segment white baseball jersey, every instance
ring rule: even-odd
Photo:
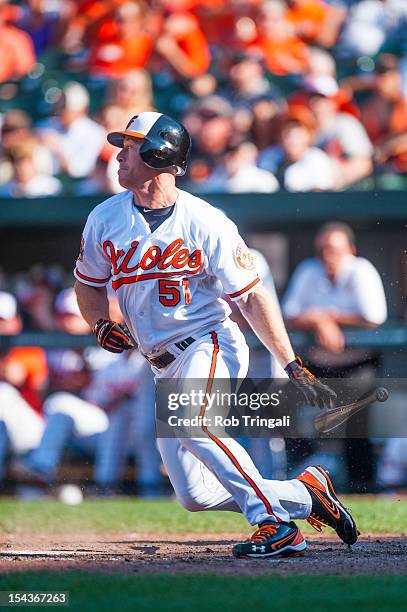
[[[118,295],[120,307],[129,328],[144,354],[159,353],[172,343],[180,342],[188,336],[203,335],[230,315],[230,308],[221,296],[225,292],[231,300],[237,300],[253,291],[261,281],[256,271],[255,261],[239,234],[236,225],[221,212],[206,202],[179,189],[179,194],[172,215],[153,231],[133,203],[133,194],[128,191],[115,195],[99,205],[90,213],[83,234],[75,275],[80,282],[96,287],[104,286],[111,282]]]

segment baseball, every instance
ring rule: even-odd
[[[70,484],[63,485],[59,488],[58,495],[58,499],[63,503],[67,505],[74,506],[81,504],[83,500],[83,495],[82,490],[78,486]]]
[[[378,387],[376,391],[376,399],[380,402],[384,402],[388,399],[389,395],[389,394],[388,390],[384,387]]]

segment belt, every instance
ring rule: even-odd
[[[155,357],[154,356],[144,355],[144,356],[150,364],[159,369],[166,367],[176,359],[176,355],[174,355],[168,351],[167,351]],[[180,342],[175,344],[176,347],[183,351],[196,340],[192,337],[188,337]]]

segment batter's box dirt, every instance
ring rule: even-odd
[[[100,535],[83,533],[79,536],[74,534],[54,535],[38,535],[22,539],[17,535],[10,535],[0,543],[0,573],[8,571],[79,569],[126,573],[197,573],[208,572],[225,575],[284,574],[376,574],[407,574],[407,538],[387,535],[364,535],[350,549],[334,536],[307,536],[308,547],[303,556],[294,558],[254,559],[234,559],[231,554],[232,545],[246,537],[228,533],[208,536],[199,534],[171,535],[167,536],[131,533]]]

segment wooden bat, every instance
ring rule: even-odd
[[[344,423],[352,416],[367,406],[374,401],[384,402],[389,398],[389,393],[387,389],[383,387],[378,387],[365,397],[350,404],[337,407],[332,409],[328,409],[314,418],[314,425],[316,430],[321,433],[328,433]]]

